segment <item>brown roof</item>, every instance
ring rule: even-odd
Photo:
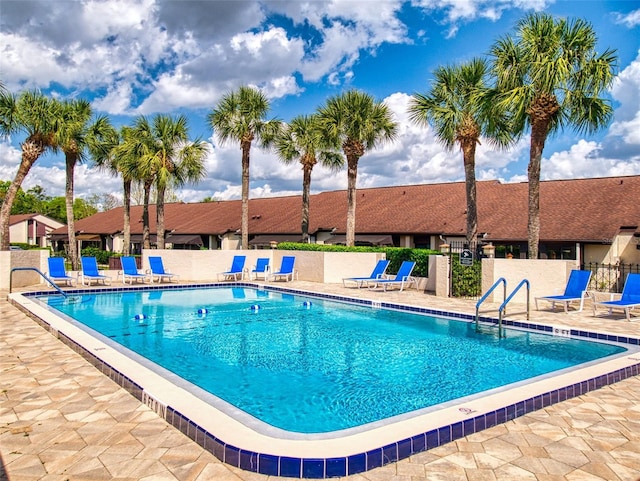
[[[541,241],[582,241],[599,242],[613,238],[622,226],[638,229],[640,222],[640,176],[551,181],[542,181],[540,187]],[[448,183],[358,189],[356,204],[356,232],[362,234],[442,234],[448,236],[464,236],[466,228],[465,182]],[[479,232],[488,232],[487,240],[526,240],[528,183],[501,183],[497,181],[479,181],[477,185]],[[219,235],[241,229],[241,200],[204,203],[174,203],[165,205],[165,226],[167,231],[174,230],[176,234],[208,234]],[[251,235],[272,234],[295,234],[301,232],[301,196],[251,199],[249,203],[249,229]],[[333,191],[311,195],[309,233],[335,228],[337,233],[346,232],[347,191]],[[76,221],[76,231],[86,233],[113,234],[122,231],[122,207]],[[142,232],[142,206],[133,206],[131,214],[131,229],[134,234]],[[150,229],[155,232],[155,206],[150,206]]]

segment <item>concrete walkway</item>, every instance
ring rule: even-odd
[[[157,416],[29,318],[6,301],[6,292],[0,294],[0,478],[12,481],[150,480],[208,480],[261,481],[280,479],[244,471],[225,465]],[[579,397],[565,401],[396,463],[361,474],[337,479],[345,480],[434,481],[534,480],[543,481],[640,481],[640,377],[634,377]],[[463,312],[475,312],[475,302],[439,298],[413,291],[380,293],[296,281],[288,286],[304,289],[328,291]],[[618,317],[593,319],[589,305],[583,314],[532,312],[532,320],[640,337],[640,318],[627,323]],[[509,318],[524,318],[523,306],[515,306]]]

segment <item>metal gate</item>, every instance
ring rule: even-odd
[[[450,291],[452,297],[471,299],[477,299],[481,296],[482,282],[481,264],[482,250],[482,244],[474,242],[470,244],[465,241],[450,241],[449,253]]]

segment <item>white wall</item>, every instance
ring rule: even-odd
[[[507,282],[507,297],[514,290],[523,279],[527,279],[530,284],[530,301],[532,306],[536,297],[552,295],[558,291],[562,292],[566,285],[571,270],[579,268],[574,260],[509,259],[483,258],[482,263],[482,294],[486,293],[496,281],[503,277]],[[503,288],[500,286],[486,299],[490,302],[503,302]],[[522,287],[511,302],[526,304],[526,287]]]
[[[148,256],[162,256],[165,269],[180,275],[181,281],[212,281],[217,280],[217,274],[228,270],[231,265],[234,255],[246,255],[245,267],[251,270],[255,265],[257,258],[265,257],[270,259],[271,270],[278,270],[284,255],[292,255],[296,257],[295,268],[298,279],[313,282],[340,283],[344,277],[365,276],[370,274],[378,259],[384,258],[384,253],[341,253],[306,251],[259,250],[194,250],[143,250],[143,269],[148,269]]]

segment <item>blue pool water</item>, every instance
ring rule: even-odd
[[[58,296],[40,298],[52,307],[268,424],[289,431],[305,433],[329,432],[370,423],[559,370],[625,351],[619,346],[557,337],[509,329],[505,338],[476,333],[473,323],[362,306],[244,287],[204,288],[86,294],[64,300]]]

